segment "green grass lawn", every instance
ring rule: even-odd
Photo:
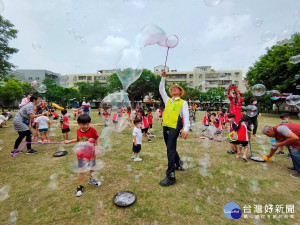
[[[111,133],[111,150],[99,157],[105,164],[104,168],[98,172],[98,177],[102,184],[101,188],[85,185],[86,189],[82,197],[76,198],[75,193],[77,182],[77,176],[69,168],[69,164],[76,159],[76,154],[72,152],[73,145],[36,145],[32,146],[40,153],[36,155],[21,154],[15,158],[9,156],[18,133],[12,131],[12,120],[8,121],[9,128],[0,129],[0,138],[4,143],[0,145],[0,188],[7,186],[11,187],[8,198],[0,202],[0,224],[8,224],[11,212],[18,211],[16,224],[160,224],[295,224],[300,221],[300,180],[291,177],[286,167],[292,165],[291,160],[283,156],[274,156],[272,162],[262,163],[251,161],[245,163],[226,153],[229,148],[228,140],[221,142],[213,141],[205,142],[197,139],[195,132],[189,132],[188,140],[178,139],[177,149],[181,157],[189,167],[184,171],[176,172],[177,184],[169,187],[162,187],[157,184],[164,177],[167,164],[166,149],[163,139],[161,126],[156,119],[153,128],[153,132],[156,136],[151,143],[146,142],[145,136],[140,155],[143,161],[135,162],[131,159],[132,137],[132,128],[126,128],[122,133]],[[235,220],[228,220],[223,213],[223,208],[225,204],[232,201],[238,203],[241,208],[245,205],[252,205],[252,213],[255,204],[262,205],[270,204],[277,205],[295,204],[294,219],[275,219],[269,218],[257,220],[252,218]],[[121,190],[130,190],[137,194],[137,202],[129,208],[119,208],[114,205],[112,200],[114,195]],[[276,125],[281,122],[277,115],[264,115],[259,120],[258,134],[261,135],[260,128],[264,125]],[[255,155],[260,155],[262,151],[260,145],[264,144],[269,146],[268,139],[263,143],[252,138],[252,147]],[[56,159],[51,155],[63,146],[70,153],[66,156]],[[51,141],[61,141],[61,130],[57,127],[53,126],[56,130],[50,132],[56,135],[51,137]],[[94,109],[91,114],[93,123],[103,122]],[[77,126],[72,119],[70,137],[75,139]],[[203,112],[197,112],[197,121],[202,121]],[[95,126],[99,135],[104,127]],[[269,214],[263,213],[259,215],[280,215],[273,212]],[[88,180],[88,173],[85,174],[85,184]],[[299,119],[293,118],[292,121],[299,123]],[[130,164],[131,171],[127,170]]]

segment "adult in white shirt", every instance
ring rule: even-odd
[[[172,98],[169,98],[165,90],[165,82],[166,72],[162,72],[162,77],[159,88],[160,93],[165,105],[162,124],[163,126],[163,132],[165,143],[167,147],[168,164],[168,168],[166,172],[166,177],[158,183],[162,186],[168,186],[176,183],[175,170],[183,170],[183,164],[176,149],[177,141],[180,131],[183,127],[183,129],[181,133],[183,138],[185,139],[187,138],[190,125],[188,103],[180,98],[180,97],[184,95],[184,89],[178,85],[171,85],[169,91]],[[183,125],[182,117],[184,121]]]

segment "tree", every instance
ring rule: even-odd
[[[261,56],[259,60],[255,62],[253,66],[249,68],[249,70],[246,75],[246,79],[248,83],[249,87],[260,83],[265,85],[268,90],[277,90],[282,93],[284,92],[295,93],[297,92],[295,75],[300,72],[300,63],[296,64],[289,63],[289,59],[293,56],[298,55],[300,51],[300,36],[298,33],[297,35],[293,35],[293,38],[290,40],[295,44],[291,46],[287,44],[282,46],[275,45],[268,49],[265,55]]]
[[[77,82],[76,84],[78,87],[81,97],[82,98],[84,98],[92,100],[99,100],[104,98],[107,94],[109,89],[110,89],[108,85],[104,85],[99,82],[97,80],[92,83],[86,82]]]
[[[58,85],[51,79],[49,78],[45,78],[43,82],[47,88],[47,90],[45,94],[41,94],[39,95],[44,95],[49,103],[52,102],[53,102],[63,105],[61,106],[66,106],[68,102],[69,104],[70,99],[73,99],[80,100],[80,94],[78,90],[74,88],[65,88]],[[93,91],[91,90],[90,90],[91,92]]]
[[[5,84],[0,89],[0,97],[5,105],[8,106],[10,106],[14,101],[19,100],[23,97],[24,93],[23,91],[21,82],[16,79],[12,79],[5,82]]]
[[[9,62],[11,55],[18,52],[18,49],[10,47],[9,46],[8,44],[9,40],[15,39],[17,36],[18,30],[14,29],[14,25],[8,20],[4,19],[0,14],[0,77],[4,79],[7,74],[7,72],[16,66]]]

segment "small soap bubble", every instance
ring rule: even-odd
[[[40,50],[42,48],[40,44],[41,43],[35,42],[34,43],[33,41],[32,46],[35,50]]]
[[[265,42],[271,41],[275,36],[275,33],[268,30],[267,30],[263,32],[261,36],[261,40]]]
[[[18,211],[16,210],[12,211],[10,214],[9,223],[15,223],[17,220],[18,215]]]
[[[139,182],[139,175],[135,175],[135,182]]]
[[[9,192],[11,188],[10,186],[3,186],[0,190],[0,201],[3,201],[9,197]]]
[[[127,171],[131,172],[132,170],[132,168],[130,164],[127,164]]]
[[[257,17],[257,19],[256,17],[253,21],[253,25],[256,27],[260,27],[262,25],[263,21],[262,19]]]
[[[223,1],[221,0],[204,0],[204,3],[209,7],[214,7],[218,5]]]

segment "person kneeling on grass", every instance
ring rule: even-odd
[[[9,126],[6,126],[6,123],[9,118],[9,117],[8,113],[4,112],[4,114],[3,112],[1,116],[0,114],[0,128],[7,127]]]
[[[84,189],[83,183],[84,171],[87,167],[90,167],[90,176],[88,184],[96,186],[101,186],[101,183],[97,179],[93,177],[93,169],[96,165],[96,160],[95,145],[98,145],[99,140],[97,130],[90,126],[91,118],[88,114],[83,114],[78,117],[77,121],[79,128],[77,131],[77,138],[72,140],[65,140],[63,144],[68,144],[78,142],[86,142],[77,150],[78,168],[78,186],[76,190],[76,196],[78,197],[82,196]]]
[[[276,143],[272,143],[272,147],[269,155],[265,156],[270,159],[274,154],[278,148],[278,147],[285,146],[289,149],[290,155],[291,156],[294,167],[286,167],[291,170],[295,170],[298,172],[295,174],[289,174],[293,177],[296,178],[300,178],[300,124],[294,123],[284,123],[286,124],[281,124],[274,127],[270,126],[265,126],[261,129],[262,133],[269,137],[275,137],[276,141]]]
[[[142,125],[142,120],[140,119],[135,119],[134,122],[134,127],[132,135],[133,135],[133,146],[132,150],[133,152],[132,157],[134,160],[135,161],[141,161],[143,160],[139,157],[139,153],[141,149],[142,139],[142,133],[141,129]]]
[[[237,154],[236,158],[239,159],[241,158],[246,162],[248,161],[247,157],[248,149],[248,144],[250,140],[251,136],[251,129],[249,125],[247,125],[251,122],[250,117],[246,116],[243,116],[241,119],[237,128],[237,142],[236,140],[237,148]],[[240,155],[242,148],[244,148],[244,152],[243,157],[240,156]]]

